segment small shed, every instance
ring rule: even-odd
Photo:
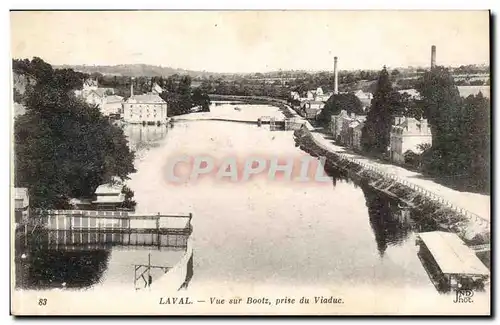
[[[125,200],[125,196],[122,192],[123,184],[119,183],[118,184],[114,183],[106,184],[101,185],[97,188],[95,192],[96,198],[92,203],[95,205],[98,210],[114,210],[123,204]]]
[[[417,243],[420,247],[419,255],[432,265],[434,275],[438,278],[441,283],[446,285],[451,289],[467,288],[479,286],[489,277],[490,272],[486,266],[479,260],[474,251],[465,244],[456,234],[438,231],[419,233],[417,237]]]

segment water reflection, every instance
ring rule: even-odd
[[[379,253],[382,258],[386,250],[389,245],[400,245],[407,239],[411,231],[411,224],[408,209],[400,208],[397,201],[390,199],[385,195],[367,186],[360,186],[365,196],[368,209],[370,224],[373,230]]]
[[[331,164],[325,164],[325,171],[332,179],[332,183],[334,187],[340,182],[353,183],[356,187],[360,187],[363,192],[368,210],[369,221],[374,234],[378,250],[380,256],[383,257],[388,246],[391,245],[400,245],[408,238],[412,230],[411,213],[409,209],[398,204],[398,201],[379,191],[370,187],[366,184],[350,179],[347,173],[335,167]]]
[[[106,250],[75,251],[73,252],[48,250],[32,252],[31,263],[19,266],[24,269],[27,268],[24,272],[18,287],[42,289],[49,288],[74,288],[76,289],[87,288],[99,282],[103,274],[107,268],[110,252]]]
[[[129,124],[125,124],[123,127],[124,133],[127,137],[129,142],[130,148],[134,151],[140,151],[146,149],[153,148],[159,146],[159,142],[166,137],[169,128],[164,125],[159,126],[153,125]]]
[[[47,232],[38,231],[26,237],[18,232],[16,235],[16,267],[16,288],[35,289],[58,288],[84,288],[89,287],[99,282],[107,268],[110,255],[109,249],[92,249],[74,251],[58,250],[48,248]]]
[[[133,233],[107,233],[92,231],[46,231],[40,230],[26,236],[20,231],[16,233],[16,288],[27,289],[79,289],[88,288],[106,282],[132,285],[131,278],[134,264],[148,264],[148,254],[154,264],[170,267],[176,264],[185,252],[189,235],[169,233],[163,234],[149,232]],[[165,273],[160,270],[153,270],[152,274],[156,281]],[[191,259],[191,270],[187,270],[190,275],[185,283],[189,282],[193,272]]]
[[[348,173],[346,173],[339,169],[334,167],[333,164],[327,163],[326,163],[324,167],[325,173],[329,176],[331,177],[333,186],[334,188],[337,186],[337,182],[339,182],[352,183],[347,174]]]

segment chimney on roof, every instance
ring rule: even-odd
[[[434,45],[432,45],[431,50],[431,69],[434,69],[436,65],[436,46]]]
[[[334,94],[338,94],[338,76],[337,63],[338,59],[335,55],[334,60]]]

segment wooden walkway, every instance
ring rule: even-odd
[[[76,231],[97,231],[114,233],[127,232],[144,232],[171,233],[190,233],[192,230],[191,222],[192,214],[185,215],[145,214],[137,214],[125,211],[109,211],[87,210],[49,210],[41,215],[42,223],[48,230],[65,231],[69,230]]]

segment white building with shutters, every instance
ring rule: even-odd
[[[148,93],[149,94],[138,95],[134,95],[127,99],[123,105],[123,112],[122,117],[125,123],[144,124],[166,124],[167,120],[167,104],[158,94]]]

